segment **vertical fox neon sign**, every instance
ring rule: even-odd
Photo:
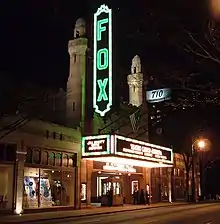
[[[94,16],[94,54],[93,77],[93,106],[95,110],[100,116],[104,116],[110,109],[112,105],[112,10],[105,5],[101,5],[98,9]]]

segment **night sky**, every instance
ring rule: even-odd
[[[68,76],[69,68],[68,41],[73,38],[73,31],[76,19],[84,16],[90,25],[92,20],[92,15],[102,3],[108,4],[113,10],[115,19],[114,24],[115,58],[118,62],[114,71],[121,83],[124,83],[127,75],[130,69],[131,59],[136,54],[140,54],[143,61],[144,73],[153,73],[159,59],[163,64],[172,64],[172,66],[180,66],[184,61],[178,53],[177,49],[163,43],[158,43],[155,36],[157,32],[154,28],[155,25],[151,15],[155,9],[160,13],[166,9],[164,15],[161,13],[161,20],[165,18],[165,14],[169,15],[169,6],[173,4],[171,0],[166,3],[166,7],[158,1],[154,1],[154,4],[142,0],[123,2],[125,1],[101,1],[97,0],[77,1],[77,4],[73,1],[50,0],[44,1],[15,1],[1,0],[0,7],[1,18],[0,23],[1,27],[0,56],[1,56],[0,69],[1,75],[5,75],[9,77],[14,77],[18,80],[23,79],[46,86],[64,87]],[[139,34],[145,31],[148,35],[144,37],[144,42],[141,35],[135,35],[136,31]]]

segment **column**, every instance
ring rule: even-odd
[[[172,202],[172,168],[168,168],[168,200],[171,204]]]
[[[86,160],[88,161],[86,161],[86,165],[87,181],[87,201],[86,205],[89,206],[91,205],[91,193],[92,177],[93,165],[93,161]]]
[[[24,164],[26,156],[26,152],[23,145],[23,141],[22,141],[20,146],[16,152],[16,169],[15,169],[17,172],[16,179],[15,184],[16,182],[15,202],[15,211],[13,211],[17,214],[21,214],[23,211],[23,200],[24,176]]]
[[[74,186],[75,194],[75,206],[74,204],[75,209],[77,209],[81,208],[81,188],[80,173],[80,166],[76,166],[78,167],[75,167],[75,188]]]
[[[149,193],[148,191],[149,195],[149,202],[151,205],[152,201],[152,193],[151,178],[151,168],[146,168],[146,182],[145,187],[146,185],[146,192],[148,190],[147,187],[148,184],[149,186]]]
[[[81,208],[81,169],[82,171],[81,166],[81,156],[78,152],[77,156],[77,160],[75,170],[75,187],[74,185],[75,194],[74,205],[75,209],[77,209]]]

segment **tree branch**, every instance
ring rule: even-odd
[[[220,60],[216,57],[214,57],[214,56],[210,54],[208,50],[206,50],[206,48],[199,43],[190,32],[185,30],[185,34],[186,32],[187,34],[191,40],[204,54],[201,53],[197,51],[192,49],[189,45],[186,45],[187,48],[183,50],[190,52],[198,56],[202,57],[206,59],[209,59],[219,64],[220,64]]]

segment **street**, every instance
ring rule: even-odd
[[[89,216],[85,216],[80,218],[76,218],[57,220],[46,221],[37,223],[41,224],[45,223],[70,224],[89,224],[89,223],[93,224],[97,223],[108,224],[116,223],[125,224],[176,224],[220,224],[220,203],[210,203],[208,204],[199,204],[183,205],[167,207],[156,208],[140,210],[136,211],[123,212],[110,214],[105,214]]]

